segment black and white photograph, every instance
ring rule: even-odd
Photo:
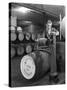
[[[65,33],[65,6],[63,5],[58,5],[40,4],[26,3],[10,2],[9,5],[9,18],[9,26],[8,24],[9,30],[9,86],[11,87],[15,87],[38,86],[55,85],[61,85],[66,83],[65,76],[65,40],[66,42]]]

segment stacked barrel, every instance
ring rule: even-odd
[[[16,55],[16,51],[15,47],[11,46],[11,58],[12,58]]]
[[[17,27],[18,39],[19,42],[22,42],[24,39],[24,35],[23,31],[21,27]]]
[[[16,49],[14,45],[11,43],[15,43],[17,38],[16,29],[16,27],[15,26],[11,26],[10,29],[10,35],[11,47],[11,58],[13,58],[16,54]]]
[[[23,44],[24,36],[22,27],[19,27],[18,25],[17,30],[17,38],[18,42],[17,51],[17,55],[20,56],[24,54],[24,45]],[[22,42],[22,46],[21,44]]]
[[[26,32],[25,38],[28,42],[30,40],[31,36],[32,35],[28,32]]]
[[[29,44],[30,45],[26,45],[26,52],[27,54],[32,52],[32,46]]]
[[[15,42],[17,38],[16,32],[16,28],[13,26],[10,27],[11,32],[10,30],[11,34],[11,42]]]
[[[28,54],[32,52],[33,51],[33,47],[35,43],[34,44],[35,40],[35,34],[29,32],[25,32],[22,27],[18,26],[17,27],[13,26],[11,26],[10,29],[10,34],[11,48],[11,57],[12,59],[15,55],[19,56],[23,56],[24,54]],[[33,46],[32,44],[33,42]]]

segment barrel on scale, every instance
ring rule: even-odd
[[[28,81],[29,79],[29,81],[33,81],[38,80],[38,79],[43,77],[48,70],[49,68],[49,60],[48,62],[49,58],[49,54],[46,52],[38,51],[36,51],[32,53],[24,56],[21,60],[20,67],[21,73],[23,78]]]

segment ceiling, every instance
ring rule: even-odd
[[[60,13],[62,17],[62,19],[65,15],[65,6],[57,5],[50,5],[38,4],[24,4],[24,6],[29,6],[33,9],[34,8],[36,10],[38,10],[44,13],[51,15],[55,17],[59,17]],[[23,5],[23,4],[22,3],[22,5]]]
[[[26,3],[11,3],[12,7],[14,9],[18,7],[25,7],[31,9],[31,12],[27,13],[27,14],[24,14],[20,12],[17,12],[17,11],[12,11],[12,15],[17,16],[18,17],[18,19],[20,22],[22,19],[23,21],[32,21],[34,23],[39,25],[43,25],[44,23],[47,19],[50,19],[55,21],[59,21],[59,16],[61,14],[62,19],[65,16],[65,7],[64,6],[58,6],[58,5],[43,5],[43,4],[26,4]],[[47,17],[45,18],[45,17]],[[46,18],[48,18],[46,19]],[[32,10],[33,10],[33,11]]]

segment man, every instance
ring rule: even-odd
[[[57,83],[58,79],[57,77],[58,75],[57,71],[56,58],[56,35],[59,35],[59,32],[54,28],[52,28],[52,21],[50,20],[49,19],[46,25],[46,31],[48,40],[49,44],[48,42],[51,52],[50,59],[49,61],[50,65],[50,79],[51,83]]]

